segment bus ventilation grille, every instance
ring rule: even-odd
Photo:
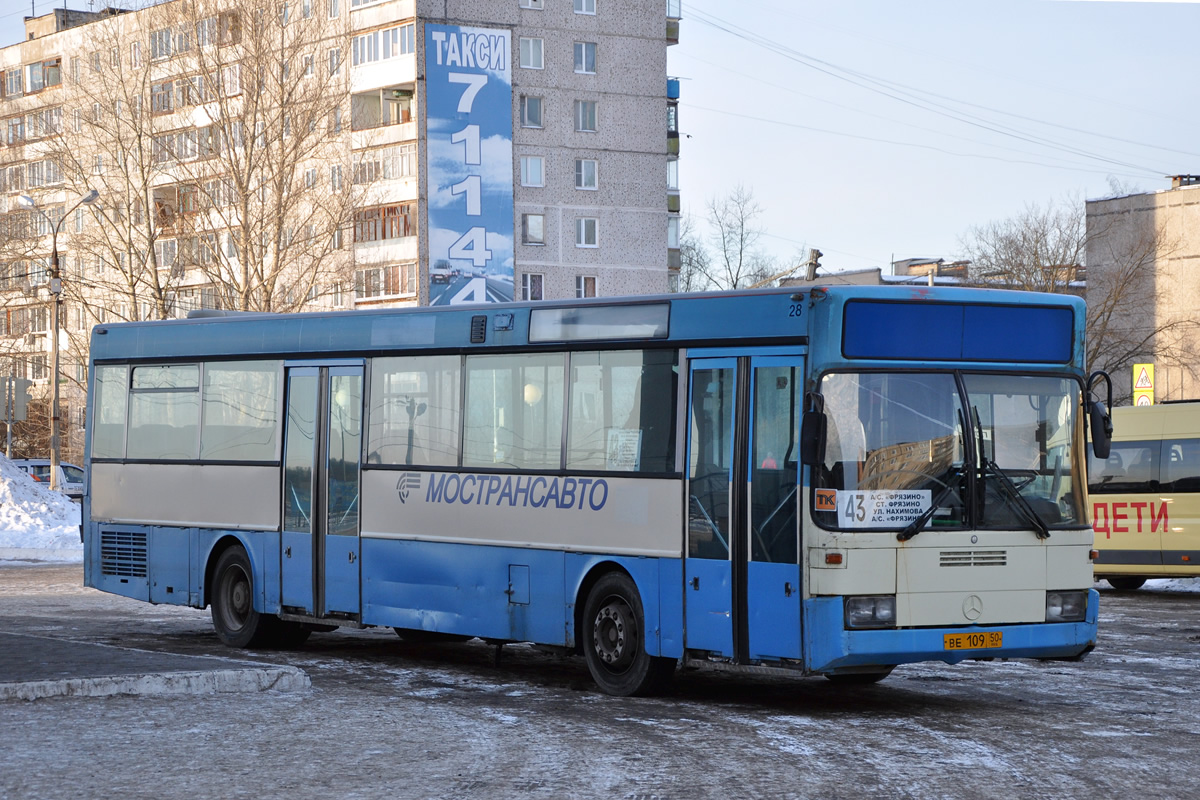
[[[145,533],[121,531],[102,531],[101,536],[101,574],[106,575],[143,578],[147,576],[147,538]]]
[[[969,567],[992,566],[1005,566],[1007,562],[1007,553],[1003,550],[966,550],[962,551],[940,551],[940,567]]]

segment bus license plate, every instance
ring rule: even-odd
[[[987,649],[1002,647],[1002,631],[982,631],[980,632],[949,634],[944,635],[944,650]]]

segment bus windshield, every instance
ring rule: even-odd
[[[827,424],[825,459],[812,483],[817,491],[813,517],[825,527],[852,530],[890,530],[904,527],[922,518],[924,528],[1033,528],[1040,531],[1083,524],[1082,482],[1076,473],[1080,464],[1076,419],[1080,401],[1078,384],[1070,378],[980,374],[871,372],[826,374],[821,381]]]

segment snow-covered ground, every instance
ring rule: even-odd
[[[50,489],[47,484],[35,481],[0,454],[0,561],[82,562],[83,551],[80,539],[80,505],[61,493]]]
[[[10,460],[0,455],[0,561],[82,562],[83,552],[79,534],[80,506],[61,493],[50,490],[47,484],[37,482],[13,465]],[[1200,592],[1200,578],[1149,580],[1140,591],[1187,592]],[[1099,586],[1106,588],[1108,583],[1100,581]]]

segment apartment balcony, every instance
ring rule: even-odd
[[[414,261],[418,259],[418,236],[405,236],[397,238],[366,242],[355,242],[354,247],[354,260],[357,265],[377,265],[403,261]]]
[[[416,140],[417,134],[415,106],[412,84],[406,85],[393,85],[351,94],[351,127],[352,133],[351,146],[356,149]]]
[[[679,40],[679,36],[681,12],[681,0],[667,0],[666,7],[666,40],[669,45],[677,44]]]

